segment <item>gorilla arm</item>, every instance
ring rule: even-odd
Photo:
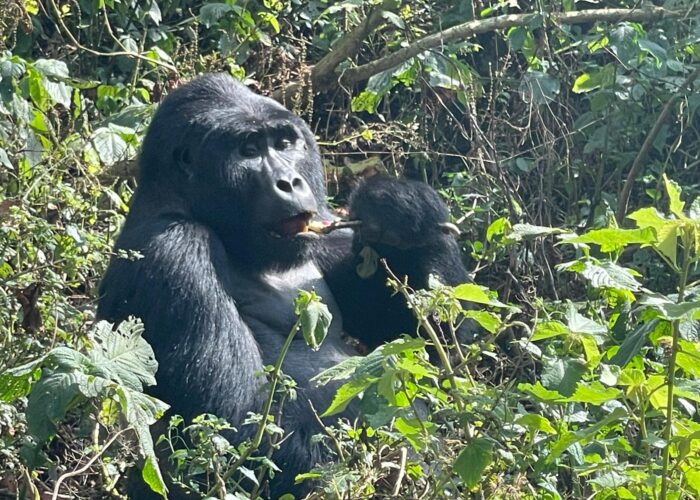
[[[138,260],[114,259],[102,283],[98,316],[111,321],[120,321],[131,315],[141,318],[146,326],[146,338],[152,346],[160,366],[157,385],[153,390],[154,395],[172,404],[172,411],[189,419],[205,410],[238,424],[247,412],[258,409],[260,396],[258,389],[265,381],[255,375],[263,366],[259,349],[252,334],[242,320],[229,293],[228,262],[223,246],[211,231],[200,225],[163,216],[132,224],[127,223],[118,241],[118,248],[137,250],[144,256]]]

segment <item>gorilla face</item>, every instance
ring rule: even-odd
[[[151,130],[171,129],[171,134],[167,142],[172,145],[170,174],[175,176],[173,184],[185,200],[194,218],[215,230],[229,252],[246,265],[259,269],[291,267],[309,258],[318,237],[307,229],[311,218],[326,211],[324,186],[319,182],[321,165],[317,147],[307,126],[298,118],[274,101],[257,95],[226,76],[220,82],[221,96],[217,98],[217,87],[208,86],[206,99],[197,97],[196,86],[188,85],[185,92],[175,91],[160,107],[151,126]],[[152,156],[154,163],[162,162],[163,149],[149,133],[145,141],[142,160],[142,182],[148,182]],[[189,121],[182,125],[182,117],[172,116],[174,108]],[[157,146],[159,155],[149,155]]]

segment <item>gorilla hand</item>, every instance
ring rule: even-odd
[[[435,191],[426,184],[414,181],[393,179],[385,177],[373,177],[361,184],[355,191],[350,200],[350,219],[362,221],[356,232],[356,242],[364,246],[369,246],[378,250],[383,247],[406,250],[433,245],[446,235],[459,235],[457,227],[448,222],[449,216],[448,208]]]

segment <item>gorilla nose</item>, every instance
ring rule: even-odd
[[[280,175],[274,182],[274,190],[277,196],[286,203],[290,203],[302,211],[317,212],[317,204],[310,187],[306,181],[301,176],[294,174],[292,175]]]
[[[296,190],[302,191],[305,187],[305,182],[299,177],[294,177],[291,181],[286,179],[281,179],[276,182],[276,188],[281,191],[285,193],[292,193]]]

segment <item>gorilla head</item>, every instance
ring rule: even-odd
[[[322,179],[320,155],[312,135],[305,123],[273,100],[257,95],[230,77],[222,74],[200,78],[170,94],[157,111],[144,142],[141,160],[140,186],[152,198],[156,192],[168,193],[160,197],[188,217],[212,228],[236,260],[258,269],[290,267],[309,258],[317,236],[306,227],[313,216],[328,216]]]

